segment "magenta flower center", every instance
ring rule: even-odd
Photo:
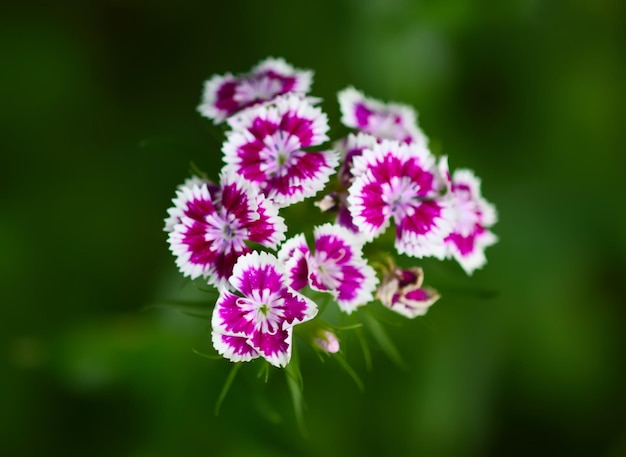
[[[282,131],[279,130],[273,134],[268,136],[264,139],[265,149],[264,148],[265,155],[262,166],[262,171],[266,173],[271,177],[282,177],[288,174],[289,167],[293,165],[295,161],[295,157],[294,152],[299,150],[301,145],[297,136],[291,135],[287,135]]]
[[[207,242],[212,242],[212,249],[216,251],[226,253],[234,251],[239,252],[246,250],[246,246],[244,242],[248,237],[248,232],[247,228],[243,227],[240,222],[233,213],[229,213],[222,208],[217,212],[206,216],[206,222],[208,226],[205,237]]]
[[[370,125],[369,124],[370,133],[377,137],[382,138],[401,140],[407,135],[397,116],[390,113],[377,113],[372,115],[368,121]]]
[[[317,251],[311,259],[311,269],[315,271],[320,282],[328,289],[335,290],[340,286],[343,277],[342,268],[339,262],[346,255],[342,248],[340,251],[330,254],[325,251]]]
[[[237,305],[246,316],[246,320],[252,321],[256,330],[269,334],[274,334],[281,329],[281,324],[284,320],[284,307],[285,301],[281,296],[279,292],[273,292],[266,288],[262,289],[255,289],[250,292],[250,296],[246,297],[241,297],[237,299]]]
[[[410,216],[415,212],[414,208],[419,205],[418,193],[420,188],[419,184],[408,177],[392,177],[390,181],[382,184],[382,201],[387,205],[386,209],[388,215],[392,215],[398,220],[402,220],[406,215]]]
[[[247,104],[259,100],[267,100],[272,98],[280,92],[282,86],[279,80],[265,76],[260,78],[250,78],[243,80],[236,90],[234,98],[238,103]]]

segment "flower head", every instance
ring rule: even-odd
[[[309,70],[303,70],[295,69],[284,60],[279,58],[267,58],[258,64],[247,74],[234,76],[229,73],[222,75],[215,75],[205,82],[202,102],[197,109],[201,114],[217,123],[221,123],[227,118],[240,111],[255,104],[272,99],[278,95],[291,92],[300,93],[307,93],[310,89],[313,72]]]
[[[280,259],[285,261],[292,287],[300,289],[307,285],[316,290],[329,292],[335,296],[341,310],[347,313],[351,313],[358,307],[366,304],[373,299],[373,293],[377,287],[378,280],[372,267],[368,265],[362,254],[362,240],[347,229],[337,225],[325,224],[314,228],[315,250],[311,253],[303,235],[298,235],[285,242],[278,255]]]
[[[366,97],[360,92],[350,86],[339,93],[338,98],[342,115],[341,121],[344,125],[372,135],[379,139],[387,139],[400,141],[409,144],[413,143],[426,144],[427,138],[417,125],[416,114],[411,106],[395,103],[384,103],[378,100]]]
[[[436,163],[435,159],[424,146],[403,144],[393,141],[383,141],[354,159],[353,173],[357,176],[349,189],[348,204],[353,221],[370,240],[383,233],[393,218],[396,228],[396,239],[395,246],[398,252],[416,257],[433,256],[443,259],[447,251],[443,240],[451,231],[449,220],[449,199],[445,193],[448,187],[446,177],[441,174],[442,167]]]
[[[453,230],[445,239],[448,257],[452,257],[457,260],[467,274],[472,274],[474,270],[482,267],[486,262],[484,251],[487,247],[496,243],[498,239],[489,229],[496,222],[497,218],[495,207],[483,198],[480,191],[481,183],[471,170],[463,169],[456,169],[452,177],[451,189],[453,196],[452,212]]]
[[[194,279],[201,276],[207,278],[209,283],[219,286],[228,286],[227,280],[238,257],[251,251],[245,242],[251,241],[274,249],[285,237],[286,226],[276,207],[248,183],[236,175],[223,173],[220,180],[220,188],[210,191],[207,183],[192,183],[179,189],[173,202],[175,207],[169,210],[170,217],[166,221],[166,230],[171,224],[173,218],[175,223],[171,229],[168,239],[171,250],[176,257],[176,263],[183,274]]]
[[[333,151],[312,152],[304,149],[319,145],[328,139],[326,134],[329,128],[326,115],[306,98],[291,94],[277,98],[273,101],[246,111],[239,116],[230,119],[229,124],[232,129],[223,148],[226,169],[259,186],[264,194],[282,207],[301,201],[313,195],[323,188],[338,163],[337,154]]]
[[[240,257],[236,263],[229,281],[239,295],[223,289],[218,299],[212,315],[212,338],[215,349],[226,358],[232,361],[248,361],[261,356],[274,366],[285,367],[290,360],[292,348],[292,326],[310,320],[317,314],[317,307],[313,301],[289,287],[284,267],[274,255],[255,251]]]
[[[437,301],[440,297],[436,290],[428,287],[422,287],[424,275],[423,270],[418,267],[402,269],[394,265],[385,275],[376,295],[383,305],[395,312],[409,318],[414,318],[426,314],[429,307]]]

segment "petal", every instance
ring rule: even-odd
[[[239,336],[226,335],[214,329],[212,332],[212,338],[213,346],[220,355],[233,362],[246,362],[259,357],[259,353],[248,343],[248,338]]]
[[[481,184],[480,180],[471,170],[459,169],[453,173],[451,184],[451,217],[452,233],[446,237],[447,256],[455,258],[469,276],[477,269],[481,268],[487,261],[484,252],[486,248],[496,243],[498,239],[489,229],[497,220],[497,214],[494,206],[482,197],[480,188]]]
[[[373,300],[373,294],[378,283],[375,272],[362,257],[362,239],[344,227],[330,224],[325,224],[314,229],[315,243],[315,252],[313,264],[316,268],[311,271],[312,286],[320,290],[329,290],[335,295],[341,309],[348,313]]]
[[[276,249],[277,245],[285,239],[285,233],[287,229],[283,218],[278,215],[278,208],[274,203],[267,199],[261,194],[257,194],[257,200],[258,206],[257,210],[259,216],[258,220],[252,222],[247,225],[249,233],[249,240],[255,242],[272,249]]]
[[[353,158],[362,155],[364,150],[373,148],[377,141],[377,139],[373,136],[360,132],[357,134],[350,134],[346,139],[335,142],[335,148],[340,152],[342,159],[341,167],[338,173],[339,181],[343,186],[348,187],[356,175],[353,169]]]
[[[201,115],[220,123],[244,109],[264,101],[272,99],[278,95],[291,92],[298,93],[307,93],[310,89],[312,78],[312,71],[295,69],[281,58],[268,58],[258,64],[247,74],[234,76],[229,73],[222,76],[217,74],[205,82],[202,101],[198,109]]]
[[[347,199],[349,206],[348,208],[354,225],[359,228],[367,239],[371,240],[380,235],[388,226],[390,222],[390,213],[382,199],[383,191],[382,187],[379,183],[374,181],[374,178],[371,173],[367,173],[358,176],[350,187]]]
[[[237,85],[235,77],[232,74],[228,73],[224,75],[214,75],[209,80],[205,81],[201,104],[198,107],[199,114],[212,120],[216,123],[221,123],[229,116],[234,113],[239,109],[239,104],[234,100],[234,96]]]
[[[289,286],[296,290],[300,290],[308,285],[308,265],[307,258],[310,254],[310,252],[303,234],[299,234],[287,240],[282,246],[277,256],[280,262],[282,262],[285,266]]]
[[[468,275],[472,275],[474,271],[483,267],[488,262],[484,252],[486,248],[498,242],[498,237],[490,231],[484,229],[480,229],[470,236],[464,237],[454,233],[445,238],[448,251],[448,255],[452,257],[458,262]]]
[[[255,328],[254,317],[253,313],[239,306],[240,297],[224,289],[220,294],[212,314],[212,328],[221,333],[234,336],[248,337],[253,334]]]
[[[282,58],[277,58],[269,57],[253,68],[252,73],[256,75],[268,75],[273,78],[280,80],[282,84],[281,93],[292,92],[306,93],[310,91],[313,74],[312,70],[305,70],[295,69]]]
[[[264,358],[271,364],[278,367],[285,367],[290,361],[292,350],[292,337],[293,329],[290,327],[285,329],[279,330],[275,334],[255,332],[249,340],[249,344]]]
[[[233,215],[237,220],[239,224],[244,226],[255,220],[259,219],[257,196],[257,190],[251,186],[252,185],[236,174],[227,172],[229,170],[223,170],[220,182],[221,182],[220,205],[226,212]]]
[[[396,220],[396,248],[399,253],[404,253],[410,256],[419,258],[431,256],[441,259],[446,258],[445,237],[451,232],[449,201],[445,199],[434,200],[422,201],[418,207],[414,208],[412,213],[407,215],[399,221]]]
[[[394,300],[390,305],[385,305],[391,310],[411,319],[416,318],[414,317],[425,315],[429,308],[433,304],[440,298],[438,292],[430,288],[414,288],[416,289],[404,291],[396,296]]]
[[[249,297],[253,296],[253,291],[258,290],[267,290],[273,294],[281,294],[286,287],[286,280],[284,266],[272,255],[265,252],[260,252],[254,251],[239,258],[234,267],[230,282],[235,289],[240,291],[244,296]]]
[[[427,144],[427,138],[417,125],[416,114],[413,108],[407,105],[396,103],[384,103],[378,100],[365,97],[362,93],[349,86],[338,94],[339,103],[342,116],[341,120],[344,125],[355,128],[381,139],[388,139],[400,141],[407,144]]]
[[[169,234],[168,241],[170,249],[176,258],[176,264],[183,275],[195,279],[201,276],[207,277],[212,273],[214,264],[217,254],[212,248],[212,243],[206,241],[206,224],[200,223],[184,216],[182,223],[175,226],[173,231]]]
[[[283,308],[283,319],[284,317],[283,329],[312,319],[316,316],[318,309],[314,301],[292,289],[285,289],[283,292],[282,297],[284,301]]]

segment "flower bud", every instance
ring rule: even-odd
[[[394,265],[385,276],[377,292],[377,297],[382,303],[386,307],[408,318],[414,318],[426,314],[428,308],[438,300],[440,296],[436,290],[429,287],[422,287],[424,274],[422,268],[417,267],[406,269],[402,269]]]
[[[326,330],[320,330],[314,339],[314,343],[323,351],[329,353],[337,353],[340,348],[339,342],[337,338],[333,332]]]

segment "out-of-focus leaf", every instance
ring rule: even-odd
[[[220,393],[216,402],[215,409],[214,411],[216,416],[219,415],[219,410],[223,402],[226,397],[231,386],[241,366],[241,363],[234,363],[231,369],[223,387]]]
[[[366,326],[380,347],[392,361],[402,368],[406,368],[406,364],[393,342],[380,322],[367,313],[363,313],[363,318],[366,324]]]

